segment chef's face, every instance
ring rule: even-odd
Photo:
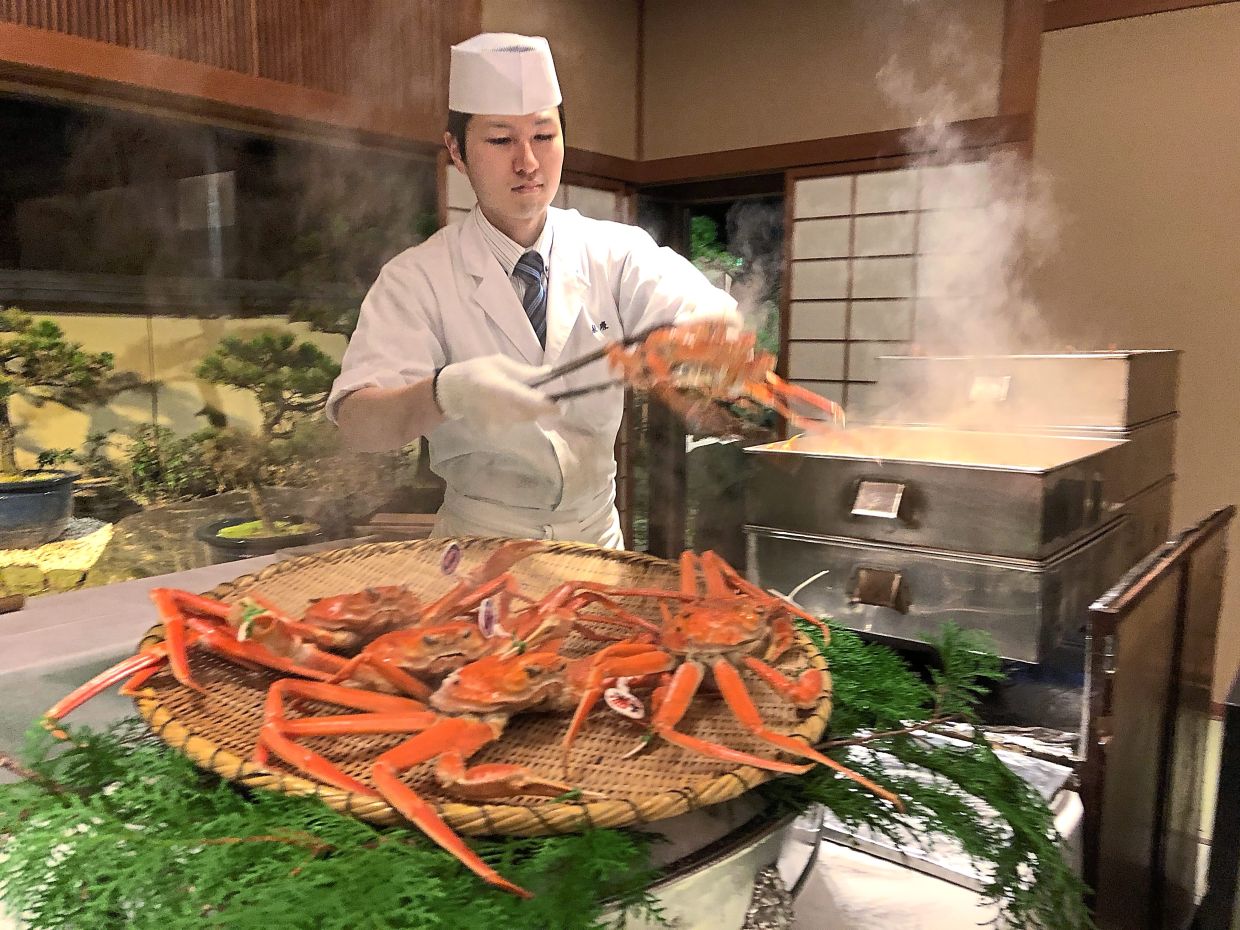
[[[560,181],[564,155],[563,137],[557,108],[548,109],[521,116],[473,115],[466,128],[466,162],[450,134],[444,134],[454,165],[467,175],[483,211],[489,220],[510,237],[518,240],[532,230],[535,236],[540,231],[545,211],[556,194]]]

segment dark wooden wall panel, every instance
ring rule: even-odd
[[[252,73],[251,13],[256,5],[267,5],[268,0],[6,0],[0,7],[0,20],[135,49],[140,49],[243,73]]]
[[[0,22],[64,35],[323,92],[357,101],[357,109],[409,114],[413,121],[426,126],[442,125],[445,106],[449,45],[478,31],[479,0],[445,3],[434,0],[0,0]],[[39,42],[39,33],[31,32],[31,43]]]

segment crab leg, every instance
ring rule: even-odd
[[[215,628],[201,631],[197,641],[199,645],[211,651],[248,664],[284,673],[320,680],[329,680],[347,660],[319,649],[304,643],[294,657],[281,655],[256,641],[244,640],[240,641],[228,633]]]
[[[445,789],[458,796],[471,800],[490,800],[521,795],[556,797],[573,790],[574,786],[565,782],[544,778],[519,765],[499,763],[487,763],[466,767],[467,756],[457,751],[450,751],[440,756],[436,763],[435,776]]]
[[[623,608],[615,602],[612,591],[600,590],[592,585],[579,592],[574,602],[574,610],[593,604],[601,606],[606,622],[652,633],[659,633],[659,626]]]
[[[674,729],[687,712],[704,678],[705,668],[694,660],[681,665],[674,674],[662,704],[655,713],[651,724],[655,732],[671,743],[723,761],[752,766],[764,770],[804,775],[813,765],[793,764],[767,759],[680,732]]]
[[[205,624],[201,619],[187,615],[186,609],[215,619],[227,621],[231,617],[232,605],[176,589],[158,588],[151,591],[151,596],[164,627],[167,660],[174,676],[185,686],[200,692],[205,691],[193,678],[188,665],[188,648],[191,642],[199,642],[213,651],[289,674],[297,674],[309,677],[324,677],[337,670],[344,660],[294,639],[291,656],[282,656],[258,643],[240,639],[222,632],[230,627]],[[279,623],[283,615],[277,614],[271,618]],[[190,637],[190,627],[199,635]]]
[[[833,422],[843,427],[845,420],[844,410],[836,403],[800,386],[788,382],[771,372],[767,372],[765,390],[754,390],[751,396],[761,404],[770,408],[796,425],[822,425],[819,421],[797,414],[791,408],[790,400],[797,400],[827,414]]]
[[[296,742],[292,736],[340,735],[346,733],[407,733],[427,729],[440,718],[419,702],[405,698],[325,683],[283,679],[272,684],[267,695],[264,721],[254,751],[254,762],[267,766],[270,754],[274,754],[292,767],[338,788],[370,797],[378,797],[376,790],[349,775],[320,754]],[[285,716],[285,699],[313,700],[333,704],[364,712],[360,714],[290,719]]]
[[[812,708],[822,693],[825,679],[821,670],[813,668],[807,669],[794,681],[762,660],[752,657],[748,657],[743,660],[747,666],[783,698],[801,709]]]
[[[187,652],[188,645],[186,609],[191,609],[219,620],[227,620],[231,609],[227,604],[177,589],[155,588],[150,594],[163,625],[169,665],[176,679],[185,686],[200,692],[205,691],[193,678],[189,668]]]
[[[460,718],[444,718],[435,725],[380,756],[372,771],[372,780],[386,800],[431,839],[480,877],[491,884],[525,898],[532,897],[531,893],[505,879],[479,857],[442,819],[431,805],[400,779],[401,772],[438,757],[437,777],[442,781],[468,784],[471,779],[464,761],[497,737],[502,726]],[[512,779],[516,767],[503,766],[504,773],[495,772],[492,766],[483,766],[481,775],[473,776],[481,785],[496,777]],[[531,791],[536,783],[520,786],[520,791]]]
[[[160,671],[160,665],[156,664],[148,667],[136,673],[118,689],[118,695],[125,697],[133,697],[138,695],[147,681]]]
[[[513,540],[502,545],[475,571],[459,582],[440,598],[429,605],[424,612],[421,623],[432,623],[466,611],[469,607],[476,606],[485,598],[501,592],[508,597],[523,597],[515,586],[515,580],[508,573],[515,564],[543,547],[543,542],[536,540]]]
[[[611,591],[603,586],[588,583],[568,582],[557,587],[541,601],[515,617],[511,627],[514,640],[534,646],[546,635],[561,628],[561,619],[565,614],[576,615],[585,607],[597,605],[603,609],[599,615],[574,620],[572,627],[591,639],[610,639],[589,628],[590,621],[621,626],[633,630],[656,634],[660,631],[657,625],[620,607],[611,596]]]
[[[166,647],[162,644],[156,644],[151,649],[127,658],[96,675],[64,697],[45,712],[43,718],[50,721],[60,720],[77,708],[113,685],[125,679],[133,680],[139,676],[157,670],[167,659]],[[58,737],[61,731],[54,731]]]
[[[631,588],[610,586],[590,583],[577,583],[576,587],[583,591],[597,592],[612,600],[621,597],[641,597],[662,600],[691,601],[698,597],[694,575],[697,556],[692,552],[687,550],[680,557],[680,590],[635,587]],[[652,628],[649,632],[658,632],[658,627],[625,610],[624,614],[632,624],[644,628]]]
[[[810,614],[798,605],[785,598],[777,598],[748,581],[713,551],[707,551],[701,556],[704,565],[709,564],[713,570],[717,571],[740,592],[769,602],[774,601],[787,609],[798,617],[816,626],[829,642],[830,628],[821,619]]]
[[[354,677],[359,669],[363,667],[368,668],[396,688],[399,692],[418,699],[427,699],[432,691],[430,686],[412,676],[400,668],[401,653],[398,647],[390,647],[388,642],[381,637],[353,658],[346,661],[329,681],[334,684],[345,682]]]
[[[793,737],[777,733],[767,727],[746,688],[738,671],[727,660],[718,660],[711,666],[715,681],[725,701],[739,722],[757,737],[793,755],[809,759],[831,768],[840,774],[858,783],[877,796],[893,803],[899,810],[903,811],[903,804],[896,795],[812,748]]]
[[[166,641],[154,644],[106,669],[72,691],[45,712],[44,719],[59,720],[116,683],[129,678],[121,693],[131,693],[170,660],[171,647]],[[215,628],[196,618],[181,621],[181,635],[190,642],[195,642],[207,634],[216,632]]]
[[[122,695],[130,696],[167,663],[175,676],[174,656],[179,654],[185,661],[185,673],[188,677],[188,647],[195,644],[244,663],[316,679],[328,679],[345,660],[309,647],[310,651],[302,656],[306,664],[275,654],[257,642],[236,640],[227,630],[196,617],[169,617],[165,622],[165,642],[157,643],[103,671],[72,691],[45,712],[44,719],[60,720],[117,682],[127,679],[121,690]],[[206,690],[190,679],[189,686],[203,694]],[[178,594],[170,589],[160,589],[161,593]],[[170,631],[180,638],[174,644]]]
[[[650,644],[644,643],[621,642],[605,648],[593,656],[591,670],[582,689],[582,695],[562,744],[562,765],[566,775],[569,769],[569,758],[572,745],[591,711],[603,694],[608,680],[620,677],[633,677],[653,675],[670,670],[675,662],[674,658]]]
[[[778,615],[770,619],[770,628],[769,641],[766,649],[763,654],[763,661],[767,663],[777,662],[794,644],[794,629],[790,620],[786,616]]]

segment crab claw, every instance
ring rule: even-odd
[[[497,738],[503,726],[473,719],[441,717],[420,703],[406,698],[360,691],[339,685],[289,680],[276,681],[268,693],[265,718],[255,759],[264,766],[270,753],[294,767],[339,788],[372,797],[377,792],[428,837],[480,877],[495,886],[522,897],[532,897],[528,891],[505,879],[479,857],[443,820],[433,806],[400,779],[402,772],[434,759],[438,781],[464,795],[488,798],[517,794],[562,794],[569,786],[545,780],[514,765],[467,766],[467,759]],[[379,733],[413,733],[411,737],[378,757],[371,770],[373,789],[312,750],[298,743],[296,737]],[[285,714],[285,700],[307,699],[336,704],[362,713],[289,719]]]
[[[798,385],[787,382],[772,372],[767,372],[765,386],[754,390],[750,393],[759,403],[774,410],[796,427],[821,430],[827,426],[827,421],[842,428],[846,422],[844,409],[834,402]],[[793,410],[792,405],[794,401],[812,409],[823,416],[821,418],[802,415]]]

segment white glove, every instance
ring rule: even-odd
[[[557,413],[559,408],[541,392],[528,386],[528,382],[546,374],[550,369],[546,366],[533,366],[496,354],[450,364],[441,370],[435,385],[435,398],[443,414],[450,419],[459,419],[481,428],[493,428]]]
[[[703,309],[699,307],[692,312],[676,319],[676,324],[689,324],[708,321],[717,321],[725,324],[727,333],[730,338],[735,338],[745,330],[745,319],[734,304]]]

